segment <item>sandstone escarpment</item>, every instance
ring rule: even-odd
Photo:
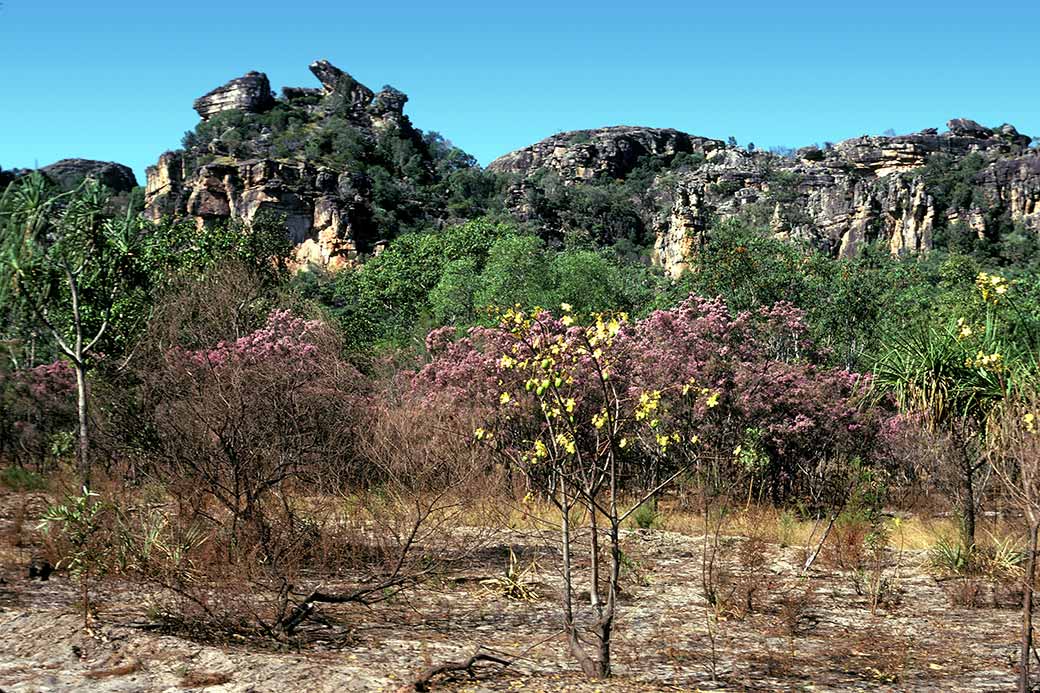
[[[1040,152],[1027,149],[1031,140],[1009,124],[990,129],[968,119],[953,119],[943,133],[934,128],[907,135],[859,137],[823,147],[806,147],[789,156],[747,150],[672,130],[624,127],[560,134],[497,159],[488,168],[520,178],[508,191],[507,204],[520,219],[529,217],[532,192],[545,174],[555,175],[564,185],[601,184],[612,179],[622,179],[649,161],[658,173],[637,205],[654,240],[653,260],[673,276],[681,274],[704,233],[721,220],[739,216],[759,226],[769,226],[777,236],[796,240],[836,256],[854,255],[867,242],[882,242],[896,255],[930,250],[937,230],[959,222],[981,236],[995,233],[992,219],[1001,219],[1040,231]],[[944,168],[953,169],[973,155],[981,168],[962,183],[978,191],[987,209],[942,198],[925,174],[925,166],[941,156]]]
[[[921,179],[913,176],[865,177],[837,168],[807,165],[774,157],[745,155],[728,157],[724,164],[707,164],[684,175],[673,186],[661,192],[668,209],[655,220],[656,238],[653,258],[673,276],[680,274],[699,236],[718,220],[744,215],[761,224],[768,223],[776,235],[798,240],[834,255],[852,255],[863,243],[884,239],[894,254],[930,249],[937,210]]]
[[[200,226],[232,219],[248,225],[268,212],[283,219],[301,262],[333,268],[351,264],[403,229],[432,229],[461,220],[453,209],[470,216],[505,209],[523,226],[559,243],[570,237],[637,250],[653,244],[652,259],[672,276],[680,274],[706,234],[718,223],[734,217],[834,256],[853,256],[867,243],[883,243],[894,255],[929,251],[936,238],[976,236],[990,241],[1014,225],[1040,233],[1040,153],[1011,125],[989,128],[967,119],[950,120],[945,131],[932,128],[905,135],[865,136],[781,154],[746,149],[672,129],[623,126],[561,133],[495,159],[483,172],[466,154],[414,128],[404,112],[409,97],[390,86],[375,91],[324,59],[309,66],[320,87],[284,87],[281,98],[273,98],[266,75],[254,71],[213,90],[195,102],[203,121],[186,137],[184,149],[164,154],[148,172],[144,215],[150,219],[191,218]],[[448,199],[482,190],[487,199]]]
[[[382,151],[414,151],[408,173],[414,177],[430,176],[432,169],[421,138],[402,111],[408,96],[389,86],[376,93],[327,61],[312,62],[310,69],[321,84],[321,89],[286,87],[280,100],[272,98],[266,76],[255,71],[221,86],[196,101],[196,109],[204,121],[182,150],[165,152],[147,172],[144,215],[155,222],[165,218],[192,218],[200,226],[234,219],[248,226],[266,212],[283,219],[300,263],[335,269],[351,263],[360,255],[378,248],[374,219],[380,212],[373,201],[372,158]],[[221,120],[235,111],[245,119]],[[325,158],[314,159],[315,150]],[[205,129],[211,120],[218,125]]]

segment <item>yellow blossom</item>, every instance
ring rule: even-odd
[[[561,309],[566,312],[568,312],[572,311],[572,306],[568,303],[565,302],[560,304]]]
[[[503,392],[500,396],[500,404],[507,404],[511,399],[511,395],[507,392]]]
[[[555,440],[558,446],[562,447],[568,454],[574,454],[576,450],[575,441],[565,434],[556,434]]]

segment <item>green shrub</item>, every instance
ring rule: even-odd
[[[655,529],[660,527],[662,520],[661,516],[654,503],[649,501],[639,506],[632,514],[632,518],[637,527],[641,529]]]
[[[0,485],[14,491],[35,491],[44,489],[47,485],[46,481],[43,477],[36,473],[23,467],[13,466],[3,469],[0,473]]]

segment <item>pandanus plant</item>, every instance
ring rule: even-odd
[[[69,360],[76,374],[78,402],[78,471],[84,486],[90,481],[89,415],[87,373],[90,358],[96,353],[110,325],[119,297],[128,287],[128,264],[143,234],[143,222],[128,210],[125,216],[112,214],[106,189],[90,178],[71,191],[56,191],[41,174],[35,173],[10,183],[0,196],[0,304],[12,311],[19,311],[51,338],[56,350]]]
[[[962,526],[961,534],[964,547],[970,551],[975,544],[978,497],[977,481],[987,462],[984,454],[988,423],[994,410],[1022,383],[1036,376],[1036,341],[1028,330],[1012,334],[1008,318],[1019,310],[1009,292],[1011,284],[1000,276],[980,273],[976,282],[980,307],[977,323],[963,317],[955,324],[892,337],[888,347],[875,359],[873,385],[877,399],[891,397],[903,412],[920,416],[933,431],[947,435],[954,448]]]

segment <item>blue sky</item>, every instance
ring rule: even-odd
[[[93,2],[2,0],[0,16],[0,167],[32,167],[70,156],[120,161],[133,167],[143,184],[143,169],[198,122],[191,101],[212,88],[251,69],[267,72],[274,86],[317,86],[306,65],[324,57],[375,89],[389,82],[411,96],[406,111],[419,128],[440,132],[483,162],[558,131],[615,124],[666,126],[717,138],[736,137],[741,144],[796,146],[894,129],[901,133],[944,124],[950,117],[969,117],[990,125],[1011,122],[1026,134],[1040,134],[1040,2],[915,1],[829,2],[609,2],[300,2]]]

